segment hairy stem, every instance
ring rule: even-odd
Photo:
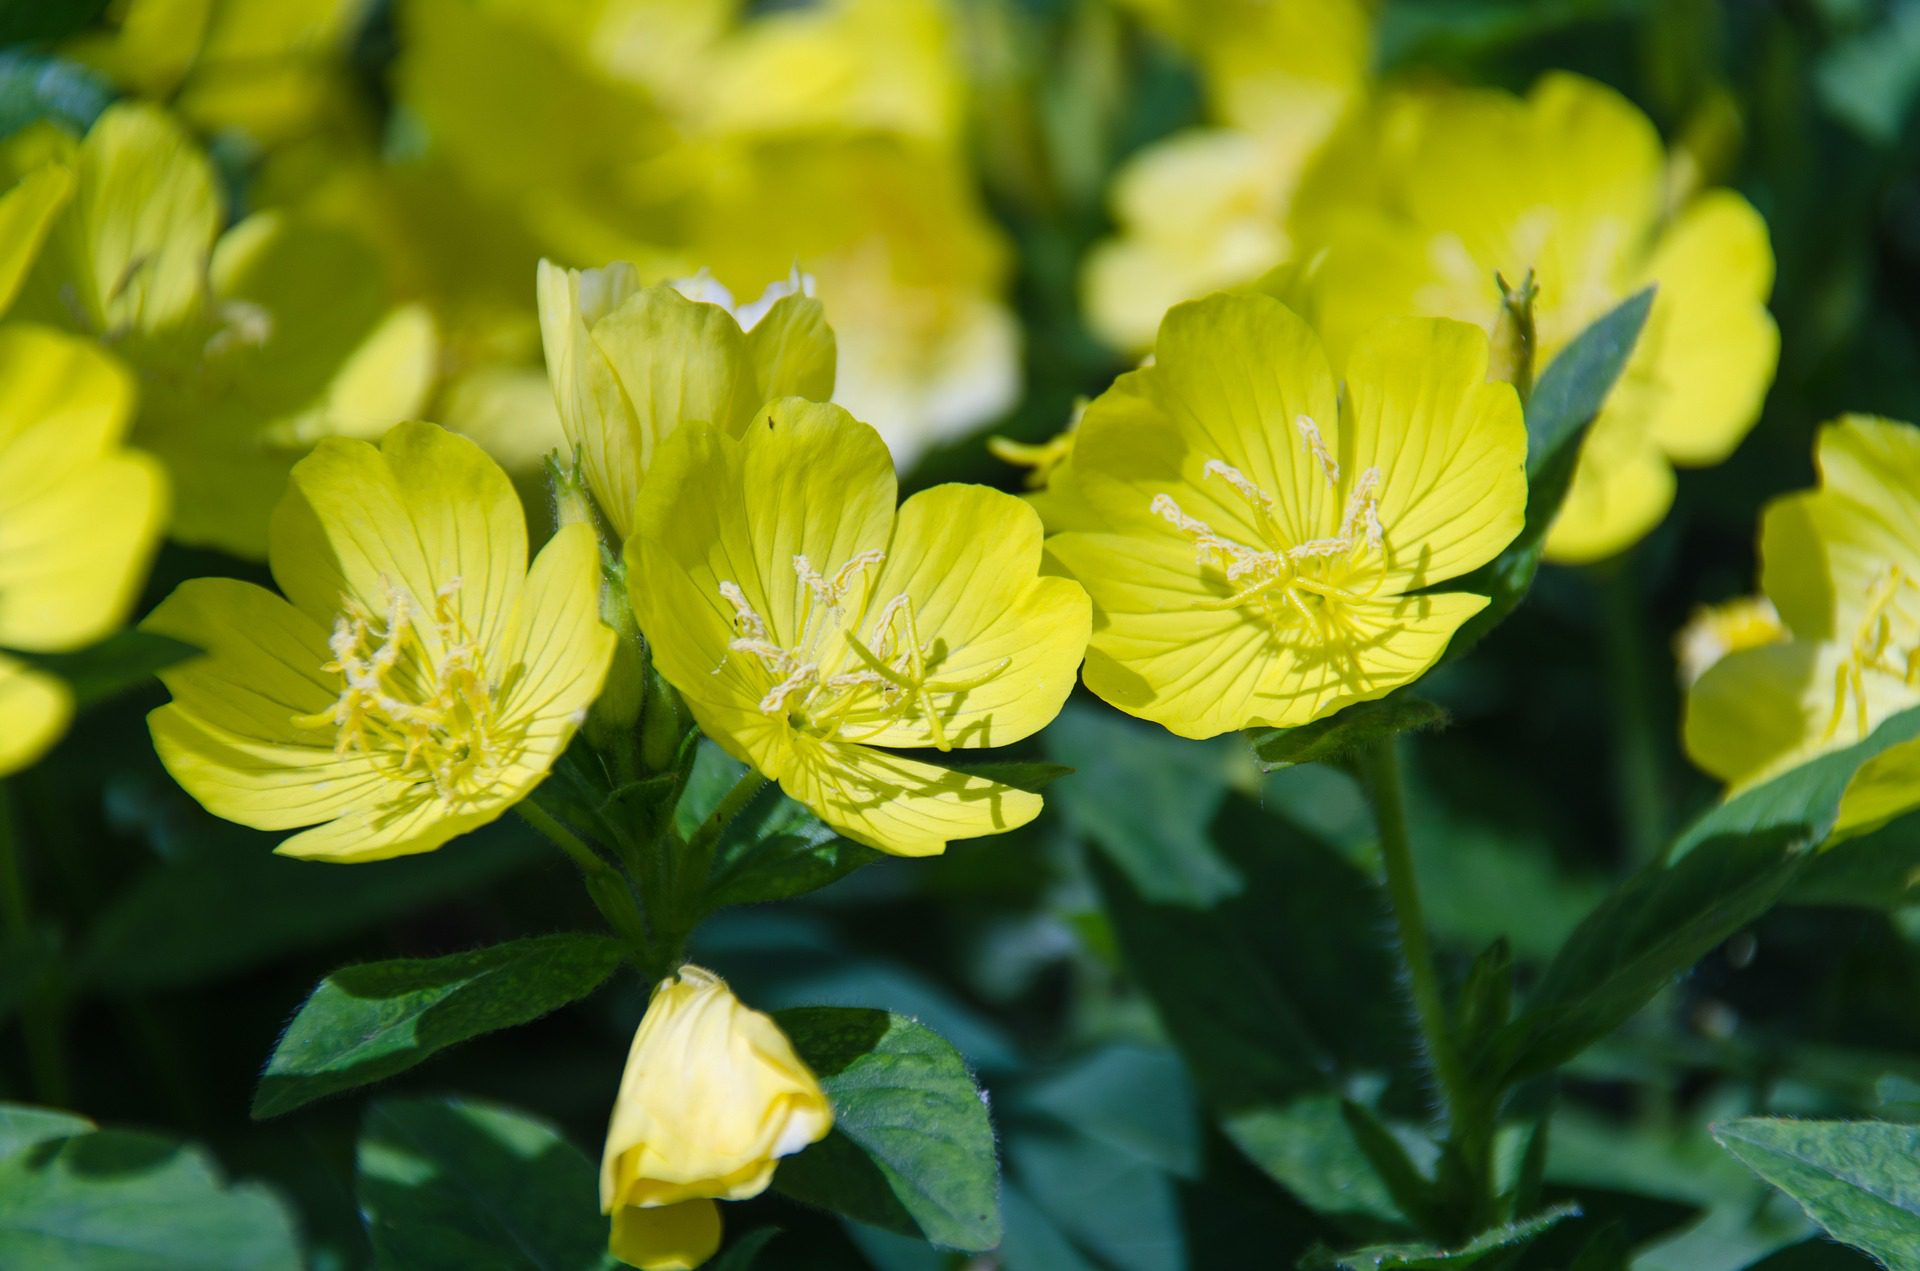
[[[614,868],[588,843],[530,797],[516,805],[516,811],[533,828],[572,859],[581,872],[588,893],[615,933],[625,940],[639,963],[651,974],[658,969],[658,952],[647,921],[626,878]]]

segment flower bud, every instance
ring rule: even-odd
[[[621,1260],[641,1268],[692,1268],[713,1254],[720,1242],[720,1222],[714,1201],[746,1199],[762,1192],[770,1182],[776,1161],[824,1137],[833,1124],[828,1098],[771,1018],[744,1006],[714,973],[689,965],[658,985],[633,1042],[609,1128],[601,1174],[601,1210],[613,1216],[610,1249]]]

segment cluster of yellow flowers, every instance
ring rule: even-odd
[[[1738,194],[1689,188],[1644,116],[1599,84],[1551,74],[1526,95],[1371,84],[1367,5],[1131,0],[1202,67],[1215,124],[1148,149],[1118,178],[1118,236],[1093,253],[1084,281],[1089,316],[1116,347],[1152,356],[1087,405],[1072,432],[1027,453],[1042,489],[1026,500],[977,485],[943,484],[899,500],[896,466],[1003,412],[1018,380],[1003,247],[967,185],[952,21],[936,0],[846,0],[756,17],[731,0],[399,0],[398,114],[420,137],[372,138],[342,81],[354,0],[267,6],[133,0],[114,31],[73,48],[131,92],[80,136],[36,125],[0,145],[0,648],[32,655],[93,643],[125,620],[160,534],[266,563],[277,588],[207,577],[180,585],[143,624],[202,652],[161,672],[172,699],[150,716],[154,746],[176,780],[217,816],[287,836],[281,853],[348,863],[430,851],[525,804],[603,700],[629,637],[704,735],[852,842],[910,857],[1031,822],[1039,794],[937,757],[1020,742],[1051,723],[1075,685],[1184,737],[1304,725],[1416,681],[1489,598],[1458,586],[1524,528],[1531,377],[1623,297],[1657,283],[1649,325],[1588,437],[1546,550],[1576,563],[1623,551],[1664,517],[1681,466],[1724,459],[1754,422],[1777,356],[1766,226]],[[1705,619],[1689,641],[1688,750],[1737,789],[1856,739],[1920,698],[1920,431],[1850,418],[1820,436],[1821,487],[1767,513],[1761,601]],[[718,1201],[763,1191],[778,1160],[829,1133],[829,1100],[778,1028],[700,967],[673,965],[655,987],[616,1100],[601,1179],[616,1254],[640,1267],[693,1267],[719,1247]],[[55,677],[0,654],[0,775],[34,761],[71,709]],[[567,450],[595,504],[532,550],[522,489],[549,449]],[[1848,794],[1844,831],[1920,806],[1920,744],[1876,760]],[[244,128],[263,149],[254,211],[229,226],[218,174],[189,128]]]

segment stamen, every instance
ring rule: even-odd
[[[1318,461],[1329,484],[1338,484],[1340,473],[1338,464],[1324,440],[1314,420],[1303,413],[1295,421],[1310,454]]]

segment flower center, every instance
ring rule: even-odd
[[[1868,675],[1888,676],[1907,688],[1920,688],[1920,613],[1913,607],[1920,596],[1920,582],[1892,564],[1869,588],[1867,606],[1852,638],[1846,657],[1835,670],[1834,706],[1824,734],[1829,741],[1839,733],[1851,708],[1859,738],[1864,739],[1871,730]]]
[[[1232,590],[1228,596],[1200,603],[1206,609],[1249,608],[1278,633],[1297,628],[1327,640],[1337,635],[1347,624],[1346,606],[1376,593],[1386,550],[1385,529],[1379,515],[1380,468],[1368,467],[1355,479],[1335,534],[1290,542],[1277,501],[1237,468],[1216,459],[1207,462],[1202,472],[1227,484],[1247,507],[1259,541],[1247,544],[1221,534],[1206,522],[1185,513],[1171,494],[1156,494],[1150,509],[1194,542],[1200,567],[1218,571]],[[1339,489],[1340,468],[1312,419],[1303,415],[1295,421],[1305,447],[1331,488]]]
[[[723,580],[717,589],[733,609],[735,634],[728,651],[757,658],[772,684],[757,704],[759,710],[811,735],[857,742],[869,740],[899,722],[915,715],[924,721],[934,745],[944,751],[952,746],[941,714],[952,709],[957,696],[985,684],[1011,663],[1004,658],[974,676],[933,679],[935,670],[952,658],[943,638],[922,638],[911,598],[896,594],[868,618],[849,622],[849,614],[865,609],[866,575],[884,562],[886,553],[876,550],[857,554],[830,577],[821,574],[803,554],[792,558],[800,599],[799,626],[792,645],[776,643],[766,622],[735,583]],[[852,595],[856,584],[863,584],[857,602]]]
[[[489,677],[481,644],[460,619],[453,603],[462,583],[456,578],[437,591],[431,614],[422,614],[406,592],[388,581],[386,612],[378,615],[356,598],[346,596],[328,643],[335,657],[322,668],[343,678],[340,696],[326,711],[296,719],[302,727],[335,727],[335,752],[399,755],[394,775],[411,783],[430,782],[441,801],[449,805],[473,799],[484,793],[502,762],[507,739],[495,706],[505,686]]]

